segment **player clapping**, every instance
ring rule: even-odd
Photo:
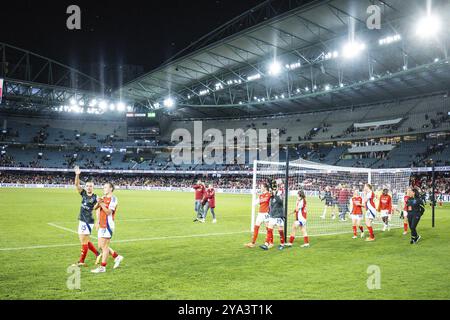
[[[79,260],[76,266],[86,266],[85,261],[87,255],[89,250],[92,251],[98,258],[99,254],[98,251],[90,240],[90,235],[92,234],[92,230],[94,226],[93,210],[97,209],[97,196],[94,192],[94,183],[90,181],[86,183],[85,189],[81,187],[80,178],[81,171],[79,167],[74,167],[75,175],[75,185],[77,192],[81,195],[82,199],[80,211],[79,216],[79,223],[78,232],[79,238],[81,245],[81,255]]]

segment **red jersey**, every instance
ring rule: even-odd
[[[270,206],[271,194],[270,192],[266,192],[260,195],[259,196],[259,205],[260,205],[259,209],[259,213],[267,214],[270,210]]]
[[[195,200],[203,200],[206,189],[204,185],[197,185],[197,184],[193,186],[193,188],[195,191]]]
[[[404,197],[404,206],[403,210],[406,211],[407,211],[407,203],[410,197],[406,195]]]
[[[376,210],[375,207],[375,201],[374,203],[375,197],[375,193],[372,191],[370,191],[366,196],[366,201],[365,205],[367,210],[369,210],[373,212]]]
[[[362,209],[363,207],[363,202],[362,197],[358,196],[359,197],[353,197],[352,200],[352,206],[353,204],[352,213],[354,215],[362,215],[363,213]]]
[[[338,191],[337,196],[339,205],[340,204],[344,204],[348,203],[349,200],[351,196],[350,192],[346,189],[341,189],[343,190]]]
[[[299,220],[299,212],[306,221],[307,218],[307,204],[306,199],[298,199],[296,205],[295,213],[296,217],[296,220]]]
[[[101,207],[100,213],[99,222],[99,227],[104,229],[105,228],[110,228],[112,227],[110,226],[114,224],[115,214],[117,213],[118,201],[117,199],[114,195],[110,197],[103,197],[103,201],[107,208],[113,211],[112,212],[109,216]]]
[[[384,195],[384,194],[380,196],[380,198],[378,208],[378,212],[386,210],[390,212],[392,212],[392,197],[389,195]]]
[[[208,201],[209,205],[209,207],[214,209],[215,207],[215,191],[212,187],[212,189],[206,189],[204,196],[203,201]]]

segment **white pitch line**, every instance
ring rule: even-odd
[[[196,235],[174,236],[168,236],[160,237],[144,238],[132,239],[124,240],[112,241],[113,244],[118,243],[126,243],[141,242],[150,241],[169,240],[173,239],[196,238],[207,237],[220,236],[224,236],[240,234],[248,233],[248,231],[241,231],[239,232],[222,233],[200,234]],[[79,246],[79,244],[61,244],[59,245],[41,245],[25,247],[9,248],[0,248],[0,251],[12,251],[27,250],[38,249],[57,248],[68,247]],[[77,233],[72,230],[68,229],[65,231],[73,232]],[[54,226],[58,228],[60,226]]]
[[[76,234],[78,234],[78,232],[71,229],[60,226],[53,223],[46,223],[49,225],[56,228],[66,231]]]

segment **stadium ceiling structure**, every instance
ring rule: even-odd
[[[134,102],[150,109],[161,109],[175,117],[186,118],[235,117],[283,114],[394,100],[404,97],[448,90],[450,86],[450,67],[448,63],[450,7],[449,1],[433,0],[430,12],[424,0],[326,0],[312,1],[290,0],[269,0],[213,31],[178,54],[160,67],[123,86],[114,93],[115,97]],[[374,5],[381,11],[381,29],[369,29],[367,23],[371,18]],[[439,16],[441,34],[436,36],[437,22],[431,19],[431,12]],[[432,24],[421,23],[423,17],[428,17]]]
[[[3,98],[2,108],[9,108],[14,110],[39,111],[53,110],[71,101],[83,104],[103,94],[106,89],[102,83],[96,79],[71,67],[29,51],[4,43],[0,43],[0,78],[5,79],[3,94]]]

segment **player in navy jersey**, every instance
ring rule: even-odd
[[[94,222],[93,211],[98,209],[98,199],[96,194],[94,194],[94,182],[87,182],[84,189],[81,185],[80,181],[80,177],[81,171],[79,167],[75,167],[75,185],[77,192],[82,196],[81,206],[79,216],[79,222],[78,233],[81,245],[81,255],[79,261],[75,265],[79,267],[86,266],[85,261],[87,255],[89,250],[90,250],[95,254],[97,258],[100,257],[99,253],[93,244],[90,240],[90,236],[92,232],[94,226]]]

